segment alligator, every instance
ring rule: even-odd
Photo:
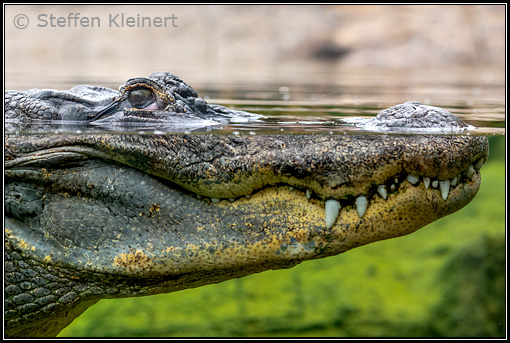
[[[154,135],[102,132],[54,134],[14,134],[5,136],[5,301],[5,336],[38,337],[55,336],[85,310],[101,299],[138,296],[167,293],[224,281],[272,269],[290,268],[303,261],[331,256],[373,242],[409,234],[467,205],[477,193],[481,181],[480,168],[488,157],[488,142],[486,136],[431,134],[266,135],[179,134]],[[45,96],[35,97],[34,107],[27,99],[17,109],[14,92],[9,92],[9,119],[37,120],[39,112],[45,118],[65,120],[76,111],[78,120],[102,120],[107,113],[138,116],[137,110],[124,110],[130,95],[121,89],[121,93],[96,102],[81,99],[77,94],[50,92],[55,99]],[[467,126],[444,110],[411,102],[386,109],[378,120],[391,124],[404,118],[422,121],[426,127],[433,124],[439,116],[459,127]],[[184,99],[182,88],[178,85],[168,93],[152,93],[152,103],[144,102],[144,112],[157,111],[171,103],[188,114],[210,115],[219,108],[208,105],[197,113]],[[70,104],[90,104],[88,109],[50,109],[53,104]],[[160,106],[159,98],[170,99]]]
[[[118,91],[105,87],[82,85],[74,87],[67,91],[61,91],[50,89],[32,89],[24,92],[10,91],[5,91],[5,106],[4,115],[7,122],[18,122],[35,124],[40,122],[54,125],[79,123],[82,127],[86,123],[103,129],[110,128],[117,130],[125,127],[130,128],[151,127],[163,125],[180,130],[197,128],[233,122],[244,122],[255,121],[264,117],[261,115],[227,108],[221,105],[209,104],[202,98],[198,96],[197,92],[177,76],[168,72],[157,72],[152,74],[147,78],[139,77],[128,80]]]

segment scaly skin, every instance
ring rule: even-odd
[[[169,292],[221,281],[269,269],[288,268],[304,260],[334,255],[367,243],[407,234],[463,207],[475,196],[480,183],[479,171],[466,175],[472,164],[478,167],[487,157],[486,137],[462,136],[269,136],[239,137],[206,135],[186,136],[90,135],[9,136],[6,140],[6,286],[7,335],[36,336],[56,334],[88,306],[103,297],[121,297]],[[406,179],[407,174],[448,181],[460,174],[461,178],[444,200],[439,189],[431,187],[426,190],[422,181],[413,186]],[[326,227],[324,202],[336,198],[343,206],[333,226]],[[361,195],[368,197],[368,208],[361,219],[354,199]],[[386,185],[388,192],[386,201],[376,190],[378,185]],[[391,183],[397,186],[392,192]]]
[[[171,292],[218,282],[270,269],[289,268],[305,260],[331,256],[368,243],[408,234],[465,206],[475,196],[480,184],[480,168],[488,155],[488,139],[482,136],[386,135],[274,135],[264,136],[103,134],[9,135],[5,137],[5,303],[6,336],[54,336],[87,308],[102,298],[128,297]]]
[[[68,91],[61,91],[50,89],[34,89],[26,91],[6,91],[4,99],[5,107],[4,113],[5,119],[20,122],[61,121],[70,122],[75,121],[108,127],[112,126],[140,124],[164,124],[182,127],[200,125],[204,126],[229,122],[230,120],[243,121],[253,121],[263,117],[261,115],[229,109],[220,105],[208,104],[204,99],[200,98],[194,90],[177,76],[167,72],[157,72],[152,74],[147,78],[140,77],[131,79],[121,86],[119,91],[103,87],[83,85],[74,87]]]

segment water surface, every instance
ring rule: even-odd
[[[224,76],[216,81],[191,81],[179,75],[210,103],[216,103],[227,107],[265,115],[265,119],[259,122],[235,123],[181,130],[166,126],[119,128],[118,132],[151,134],[180,133],[267,134],[336,134],[367,133],[359,130],[355,124],[358,119],[373,117],[382,110],[391,106],[408,101],[416,101],[429,105],[442,107],[476,128],[469,134],[505,135],[505,84],[504,71],[490,67],[480,68],[467,68],[403,71],[356,71],[313,69],[300,71],[299,75],[274,75],[273,79],[258,81],[236,78],[231,75]],[[8,123],[5,130],[9,133],[36,133],[95,132],[105,130],[101,127],[84,125],[79,123],[22,125]],[[79,84],[101,85],[117,89],[125,80],[111,81],[78,78],[62,79],[47,79],[44,88],[68,89]],[[18,91],[34,87],[28,84],[17,84]],[[35,84],[42,84],[34,74]]]

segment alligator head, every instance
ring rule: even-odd
[[[465,206],[476,194],[480,184],[480,169],[488,155],[487,137],[464,135],[282,135],[277,136],[86,134],[60,135],[10,135],[5,139],[5,282],[6,334],[13,336],[55,335],[88,307],[102,298],[125,297],[171,292],[218,282],[270,269],[289,268],[305,260],[331,256],[368,243],[408,234]]]
[[[230,109],[219,105],[209,104],[202,98],[198,97],[196,91],[175,75],[167,72],[156,72],[145,78],[141,77],[130,79],[116,91],[110,88],[84,85],[74,87],[68,91],[61,91],[50,89],[34,89],[22,92],[16,91],[5,91],[5,117],[7,121],[24,122],[38,122],[43,121],[55,124],[80,122],[93,125],[110,126],[158,125],[164,124],[168,127],[175,127],[180,130],[214,125],[230,122],[243,122],[256,120],[263,117],[261,115]]]

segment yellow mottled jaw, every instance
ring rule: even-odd
[[[334,255],[361,245],[410,233],[465,206],[475,196],[480,184],[480,169],[489,154],[486,137],[466,136],[258,136],[234,137],[217,135],[203,136],[84,135],[64,136],[55,143],[51,137],[9,138],[7,147],[12,157],[6,163],[6,190],[9,214],[6,237],[28,256],[51,264],[119,276],[180,278],[187,274],[192,284],[215,282],[269,269],[288,268],[304,260]],[[27,193],[26,204],[15,201],[22,192]],[[30,188],[39,182],[52,188]],[[35,150],[27,153],[18,147]],[[185,282],[175,282],[184,288]],[[24,247],[30,241],[30,250]]]
[[[463,207],[475,196],[481,181],[479,170],[483,161],[482,159],[452,179],[441,181],[425,177],[407,176],[403,175],[389,179],[387,183],[374,187],[374,193],[347,198],[324,200],[308,189],[304,190],[285,185],[268,187],[246,198],[241,198],[234,201],[214,199],[211,202],[227,211],[238,213],[239,224],[235,229],[241,231],[249,231],[253,229],[251,223],[257,222],[266,228],[250,234],[261,238],[251,245],[237,246],[231,258],[222,253],[220,259],[215,259],[216,253],[209,257],[217,263],[222,263],[224,267],[243,260],[252,263],[264,263],[283,258],[301,260],[338,254],[358,246],[411,233],[426,225]],[[200,262],[208,257],[201,255]]]
[[[412,233],[431,222],[454,212],[465,206],[475,196],[481,181],[479,169],[483,163],[479,161],[451,180],[442,181],[403,175],[389,179],[387,183],[374,187],[373,193],[348,198],[324,200],[310,190],[284,185],[266,187],[248,197],[241,197],[237,199],[208,199],[200,196],[200,201],[211,204],[205,209],[214,207],[218,225],[227,226],[231,232],[244,233],[241,239],[233,235],[228,239],[219,238],[214,227],[200,227],[191,235],[196,238],[183,247],[169,246],[158,253],[137,251],[129,255],[122,254],[116,258],[115,265],[136,274],[143,274],[150,270],[160,273],[180,274],[219,269],[249,268],[254,266],[277,265],[282,262],[295,263],[305,260],[338,254],[359,246]],[[222,222],[222,213],[235,213],[236,220],[230,223]],[[205,241],[211,234],[216,235],[216,239]]]
[[[392,193],[399,190],[402,182],[405,181],[414,186],[420,186],[420,178],[425,190],[434,189],[438,189],[444,201],[446,202],[451,192],[457,188],[461,188],[465,187],[466,182],[471,182],[471,179],[482,166],[485,159],[481,158],[476,161],[474,166],[470,165],[466,170],[449,180],[444,180],[432,179],[429,177],[420,177],[410,174],[389,179],[387,183],[383,184],[377,186],[377,192],[380,197],[385,200],[388,198],[388,192]],[[326,201],[325,206],[326,212],[325,219],[327,228],[332,227],[335,222],[339,212],[342,206],[338,200],[331,199]],[[360,218],[365,215],[369,203],[366,195],[358,195],[355,200],[355,207]]]

